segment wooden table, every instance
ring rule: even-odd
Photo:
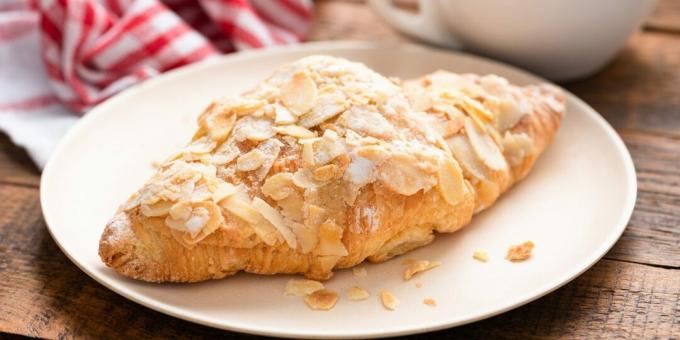
[[[680,338],[680,1],[666,0],[648,23],[645,30],[633,37],[625,50],[603,71],[589,79],[563,85],[590,104],[612,124],[623,138],[633,157],[637,171],[639,190],[635,211],[625,232],[613,249],[590,270],[562,288],[532,303],[499,316],[472,324],[435,333],[440,336],[466,338],[546,337],[629,338]],[[0,136],[0,331],[49,338],[82,336],[98,338],[114,336],[127,337],[233,337],[242,335],[203,327],[170,317],[128,301],[102,286],[82,272],[62,254],[46,230],[39,204],[39,173],[23,151],[13,146],[5,136]],[[317,4],[317,17],[311,35],[311,40],[352,39],[391,41],[406,40],[376,18],[363,3],[350,1],[324,1]]]

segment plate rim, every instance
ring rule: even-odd
[[[464,314],[453,321],[435,322],[416,325],[396,327],[386,331],[378,329],[368,332],[353,332],[349,330],[342,334],[318,333],[272,327],[254,328],[249,324],[243,324],[239,322],[218,322],[214,319],[190,315],[175,307],[120,285],[90,270],[77,260],[77,256],[67,251],[52,227],[53,219],[47,202],[50,195],[47,191],[52,180],[54,164],[66,147],[84,126],[104,113],[109,106],[113,106],[149,86],[219,63],[234,63],[254,57],[265,55],[273,56],[293,52],[305,51],[342,50],[398,49],[417,50],[428,53],[450,54],[480,60],[547,83],[553,83],[539,76],[514,66],[488,58],[467,53],[428,47],[407,43],[381,43],[349,40],[351,41],[311,42],[296,45],[282,46],[260,50],[251,50],[218,57],[208,61],[181,67],[135,85],[112,97],[94,108],[77,122],[62,138],[53,152],[42,172],[40,184],[40,200],[41,208],[48,232],[59,248],[71,262],[97,282],[127,299],[158,312],[191,322],[215,328],[251,334],[292,338],[375,338],[423,333],[454,327],[474,322],[501,314],[536,300],[567,284],[597,263],[614,245],[622,235],[632,215],[637,197],[637,178],[633,160],[624,142],[609,123],[595,110],[582,100],[564,88],[565,94],[601,128],[613,143],[618,154],[624,164],[624,170],[627,180],[625,184],[628,195],[618,220],[609,236],[581,265],[550,281],[538,289],[511,299],[512,303],[501,303],[501,308],[491,308],[493,312]]]

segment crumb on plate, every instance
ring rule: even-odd
[[[383,305],[386,309],[391,310],[395,310],[397,305],[399,304],[399,300],[391,293],[387,291],[382,291],[380,294],[380,298]]]
[[[433,307],[437,306],[436,305],[436,301],[434,299],[430,298],[427,298],[423,300],[423,304]]]
[[[509,248],[507,253],[506,258],[507,259],[514,262],[521,261],[525,260],[529,258],[534,247],[534,243],[531,241],[527,241],[519,245],[514,245]]]
[[[369,297],[369,293],[364,289],[358,286],[354,286],[349,289],[347,293],[347,297],[349,300],[356,301],[364,300],[368,298]]]
[[[404,280],[408,280],[418,273],[426,271],[439,266],[441,263],[437,261],[432,261],[422,260],[420,261],[415,261],[410,263],[404,272],[403,276]]]
[[[310,308],[314,310],[324,310],[324,311],[332,309],[335,305],[338,299],[337,293],[331,290],[326,289],[322,289],[316,291],[305,297],[305,301]]]
[[[488,256],[486,252],[484,251],[474,251],[473,254],[473,258],[476,260],[483,262],[487,262],[488,260]]]

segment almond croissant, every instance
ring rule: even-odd
[[[119,209],[104,231],[98,251],[103,261],[122,275],[147,281],[191,282],[221,278],[242,271],[261,274],[300,273],[312,279],[329,279],[334,268],[349,268],[366,260],[379,262],[432,242],[435,232],[454,232],[469,222],[473,214],[491,205],[503,191],[525,176],[556,133],[565,109],[562,92],[548,85],[517,87],[496,76],[457,75],[441,71],[403,84],[393,82],[360,64],[325,56],[311,56],[279,69],[269,78],[241,96],[222,99],[210,105],[198,118],[199,127],[190,143],[162,165],[154,176]]]

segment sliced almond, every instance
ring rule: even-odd
[[[253,112],[267,104],[267,101],[259,99],[250,98],[242,96],[235,96],[233,97],[226,97],[221,99],[217,102],[218,108],[224,111],[234,112],[239,116],[247,115]]]
[[[442,196],[448,204],[454,206],[458,204],[464,198],[465,188],[463,174],[457,162],[452,157],[444,157],[438,172],[438,189]]]
[[[356,149],[356,154],[361,157],[366,159],[374,163],[381,163],[390,157],[391,153],[382,145],[367,145],[365,146],[361,146]]]
[[[183,149],[184,151],[192,154],[206,154],[211,152],[218,144],[208,136],[204,136],[193,141]]]
[[[296,237],[302,253],[306,254],[310,252],[317,246],[318,242],[318,226],[299,223],[297,222],[286,220],[286,224],[289,225],[291,230]]]
[[[342,241],[343,229],[331,220],[329,219],[319,226],[319,242],[314,253],[322,256],[346,256],[348,252]]]
[[[418,159],[412,155],[406,154],[398,154],[388,159],[381,164],[376,173],[376,178],[388,188],[398,194],[409,196],[414,194],[420,190],[426,190],[433,186],[435,181],[433,177],[419,169],[417,165]]]
[[[504,132],[512,128],[526,115],[530,113],[532,109],[531,104],[528,100],[524,99],[518,101],[508,98],[502,100],[498,100],[495,104],[498,113],[495,117],[494,123],[499,131]]]
[[[507,164],[503,155],[491,137],[487,134],[480,133],[470,120],[465,122],[465,130],[473,149],[484,164],[488,166],[490,169],[500,171],[507,170]]]
[[[223,218],[219,210],[218,206],[211,202],[198,202],[190,204],[190,214],[186,215],[182,214],[181,219],[177,219],[178,214],[174,213],[166,217],[165,224],[172,229],[182,233],[182,241],[187,244],[195,244],[215,231],[223,222]]]
[[[247,140],[255,142],[264,141],[274,136],[276,133],[273,129],[272,121],[268,119],[260,119],[249,116],[240,119],[234,128],[233,137],[235,140],[241,142]]]
[[[367,299],[370,295],[366,290],[358,286],[352,286],[347,292],[347,298],[350,300],[354,301],[358,301]]]
[[[281,86],[281,99],[283,103],[290,111],[299,116],[308,112],[314,104],[317,96],[317,89],[316,84],[309,76],[306,72],[298,72],[293,75],[290,81]]]
[[[534,243],[530,241],[527,241],[518,245],[514,245],[510,247],[505,258],[511,261],[516,262],[523,261],[531,257],[531,254],[534,247]]]
[[[237,195],[231,195],[225,199],[220,202],[220,205],[228,211],[246,222],[250,224],[256,224],[260,221],[261,217],[258,211],[253,208],[251,204]]]
[[[264,156],[264,159],[260,167],[257,169],[256,174],[258,180],[264,180],[268,174],[279,155],[283,146],[283,143],[276,139],[270,139],[260,143],[256,148],[261,151]]]
[[[356,186],[361,187],[371,182],[375,179],[374,174],[375,163],[363,157],[356,155],[352,154],[351,161],[343,175],[343,178],[351,183]]]
[[[484,251],[474,251],[473,254],[473,258],[481,262],[487,262],[488,260],[488,256],[486,252]]]
[[[294,184],[299,187],[305,189],[317,188],[319,184],[315,182],[313,172],[308,169],[298,169],[293,175],[292,179]]]
[[[467,111],[475,116],[485,122],[491,122],[494,118],[493,113],[487,109],[478,101],[473,99],[468,96],[463,96],[462,99],[463,104]]]
[[[280,125],[286,125],[295,123],[297,121],[297,117],[292,114],[289,110],[282,106],[278,104],[275,104],[274,108],[275,120],[275,124]]]
[[[297,248],[297,241],[295,236],[292,231],[288,228],[284,222],[283,218],[277,210],[261,199],[256,196],[253,200],[252,206],[268,221],[276,228],[283,237],[286,242],[291,249]]]
[[[386,291],[382,291],[379,296],[384,307],[390,311],[395,310],[399,303],[399,300],[390,292]]]
[[[287,197],[291,194],[294,189],[292,186],[293,184],[292,179],[293,175],[287,172],[275,174],[266,179],[264,183],[261,188],[262,193],[270,197],[275,200],[281,200]]]
[[[232,214],[248,223],[259,237],[268,245],[274,245],[279,239],[277,229],[264,219],[256,209],[247,201],[239,195],[235,194],[228,197],[220,202],[220,205]]]
[[[305,212],[304,210],[305,218],[305,224],[312,226],[317,227],[327,219],[327,213],[326,209],[320,207],[313,204],[307,204],[304,206]]]
[[[278,126],[274,127],[274,131],[278,133],[283,135],[287,135],[298,138],[311,138],[316,137],[316,133],[313,132],[303,127],[295,125],[286,125],[282,126]]]
[[[452,153],[464,171],[465,176],[482,180],[486,178],[486,172],[484,167],[479,158],[473,150],[468,140],[469,139],[462,135],[454,135],[446,140]]]
[[[289,296],[306,296],[315,292],[316,291],[324,289],[323,283],[314,280],[298,279],[292,279],[287,282],[285,289],[284,295]]]
[[[228,111],[221,111],[223,112],[211,113],[206,115],[202,115],[199,121],[199,127],[207,132],[209,138],[218,143],[220,143],[227,139],[236,121],[236,114]]]
[[[177,220],[181,220],[183,221],[188,219],[191,215],[192,209],[189,203],[187,202],[179,202],[172,206],[172,207],[169,211],[169,216],[174,219]]]
[[[320,124],[321,123],[336,116],[345,110],[345,98],[338,93],[331,94],[327,94],[319,96],[312,110],[299,118],[298,124],[303,127],[310,128]]]
[[[390,139],[395,133],[394,128],[388,120],[379,113],[374,110],[368,109],[365,107],[357,107],[355,106],[344,112],[338,120],[339,124],[360,133],[371,136],[383,139]]]
[[[435,300],[431,298],[427,298],[423,300],[423,304],[427,305],[431,307],[435,307],[437,305]]]
[[[327,164],[335,158],[347,152],[344,143],[333,130],[325,130],[321,139],[314,143],[314,165],[319,166]]]
[[[239,171],[251,171],[257,169],[262,165],[265,160],[265,155],[258,149],[253,149],[247,153],[242,155],[237,159],[236,168]]]
[[[212,155],[211,162],[214,165],[224,165],[228,164],[235,159],[241,154],[241,151],[235,142],[235,139],[230,139],[223,143],[216,149],[214,154]]]
[[[212,194],[212,198],[214,202],[218,203],[222,200],[236,193],[237,191],[236,187],[235,186],[231,184],[226,182],[221,182],[223,183],[220,183]]]
[[[184,224],[187,231],[192,235],[196,235],[207,223],[210,218],[210,214],[209,214],[208,210],[203,207],[198,207],[193,210],[191,215]]]
[[[302,157],[303,165],[308,168],[309,168],[313,167],[315,163],[314,160],[314,154],[313,143],[309,142],[311,143],[305,143],[301,145],[303,145],[302,152]]]
[[[162,200],[152,204],[141,204],[140,209],[143,215],[149,217],[153,217],[164,216],[168,214],[171,208],[175,204],[172,202]]]
[[[303,210],[305,201],[301,193],[296,190],[294,190],[290,195],[283,199],[277,201],[278,206],[282,209],[282,215],[287,219],[299,222],[303,220]]]
[[[404,280],[409,280],[415,275],[422,272],[426,271],[439,266],[441,263],[437,261],[431,261],[424,260],[420,261],[416,261],[408,265],[405,271],[403,276]]]
[[[315,169],[314,168],[313,175],[315,180],[320,181],[328,181],[334,178],[338,169],[338,167],[334,164],[328,164]]]
[[[325,289],[321,289],[323,290],[318,290],[305,297],[305,301],[310,308],[314,310],[328,310],[332,309],[335,305],[338,299],[337,293],[331,290]]]

